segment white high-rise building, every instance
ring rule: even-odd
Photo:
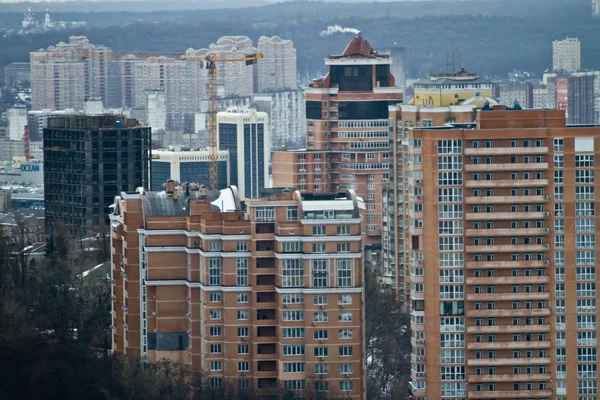
[[[8,136],[10,140],[23,140],[25,132],[25,127],[28,125],[27,108],[23,107],[15,107],[7,110],[8,130]]]
[[[305,100],[304,91],[300,89],[294,90],[282,90],[271,93],[265,93],[254,95],[253,105],[260,111],[266,112],[269,116],[271,139],[271,143],[274,149],[280,148],[284,145],[291,148],[301,148],[306,146],[306,127]]]
[[[259,60],[257,65],[258,73],[258,92],[282,90],[280,89],[296,89],[297,85],[297,81],[296,50],[291,40],[284,40],[277,36],[270,37],[260,36],[258,43],[258,51],[264,55],[264,58]]]
[[[86,98],[101,98],[106,106],[109,95],[109,67],[111,55],[111,50],[104,46],[98,46],[91,44],[85,36],[70,36],[68,43],[61,42],[56,45],[30,53],[32,110],[46,109],[57,110],[68,108],[82,109]]]
[[[578,38],[571,38],[567,37],[566,39],[553,41],[553,71],[576,72],[581,69],[581,59],[580,42]]]
[[[218,72],[217,82],[223,89],[223,96],[248,96],[254,94],[254,71],[257,65],[248,65],[243,61],[237,62],[221,62],[217,64]],[[253,47],[251,39],[246,36],[225,36],[218,39],[217,43],[209,45],[209,51],[217,56],[218,59],[223,59],[242,58],[248,55],[257,53],[257,49]]]
[[[226,111],[217,113],[218,133],[218,142],[219,150],[229,150],[230,174],[230,184],[238,187],[240,199],[260,197],[260,191],[269,185],[269,166],[271,158],[271,148],[269,130],[269,119],[267,113],[258,111],[254,108],[242,107],[231,107]]]
[[[592,13],[593,17],[598,18],[600,17],[600,0],[592,0]]]
[[[146,94],[146,122],[152,129],[152,140],[161,142],[166,128],[166,103],[164,90],[160,89],[149,89]]]

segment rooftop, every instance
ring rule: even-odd
[[[482,78],[477,74],[473,74],[466,71],[463,69],[457,73],[437,74],[431,74],[428,78],[419,80],[413,83],[416,85],[428,85],[432,84],[436,85],[449,84],[462,84],[466,83],[470,84],[479,83],[491,84],[491,81]]]
[[[375,51],[366,39],[365,40],[359,32],[349,43],[344,51],[341,55],[331,55],[327,58],[331,59],[335,59],[355,57],[366,58],[390,58],[389,54],[377,53],[379,52]]]

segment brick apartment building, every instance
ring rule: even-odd
[[[361,222],[364,203],[351,191],[334,195],[300,195],[299,191],[272,190],[270,196],[259,199],[247,199],[244,211],[235,187],[208,193],[194,184],[177,187],[169,180],[165,191],[124,193],[116,197],[112,222],[113,348],[116,353],[144,357],[151,361],[165,358],[191,365],[193,369],[206,371],[213,386],[233,381],[241,388],[247,387],[263,390],[282,388],[300,393],[314,384],[314,389],[350,399],[365,399],[364,304],[363,275],[364,261]]]
[[[508,110],[496,105],[495,110],[478,110],[474,124],[408,129],[408,156],[414,166],[408,170],[408,228],[411,330],[412,356],[411,389],[414,399],[468,398],[473,399],[597,399],[597,356],[596,259],[597,255],[595,201],[595,158],[600,152],[600,127],[568,127],[563,110]],[[422,178],[409,173],[422,170]]]
[[[329,71],[325,77],[314,81],[306,91],[307,149],[273,152],[273,187],[295,187],[302,193],[328,193],[340,190],[352,189],[365,200],[367,209],[366,222],[366,245],[376,249],[380,247],[381,239],[382,197],[382,184],[388,180],[389,171],[388,106],[399,103],[403,96],[403,89],[395,86],[395,77],[389,72],[393,61],[389,55],[376,52],[359,33],[349,44],[341,55],[330,55],[325,61]]]

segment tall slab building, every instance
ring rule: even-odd
[[[600,127],[567,126],[563,110],[509,110],[496,105],[492,110],[478,110],[473,124],[408,129],[408,152],[414,166],[405,176],[409,192],[408,232],[412,345],[410,390],[415,399],[450,398],[488,399],[493,398],[529,399],[594,399],[597,395],[597,256],[595,200],[595,160],[599,153]]]
[[[366,232],[366,244],[377,250],[381,245],[382,183],[387,182],[389,175],[388,107],[402,100],[403,90],[395,86],[395,79],[390,70],[393,61],[388,54],[379,54],[359,33],[348,45],[342,54],[329,56],[325,61],[329,73],[323,78],[315,80],[306,90],[306,149],[273,152],[273,186],[297,187],[302,193],[326,193],[349,189],[356,190],[357,194],[365,199],[367,205]]]

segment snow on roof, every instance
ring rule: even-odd
[[[352,201],[347,199],[340,199],[338,200],[327,200],[307,201],[303,201],[302,204],[303,211],[312,211],[335,210],[354,210],[354,205]]]

